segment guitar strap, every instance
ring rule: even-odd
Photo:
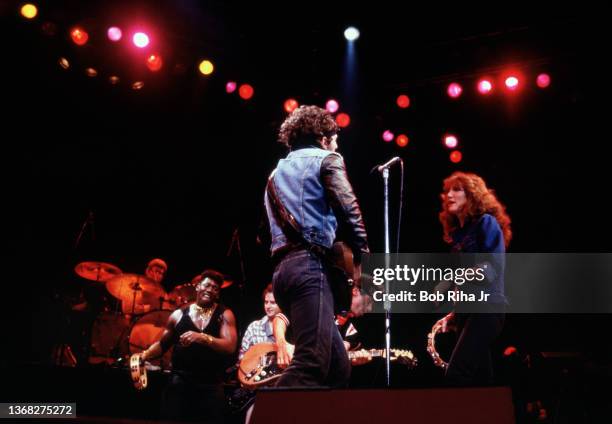
[[[350,309],[351,305],[353,281],[348,277],[344,271],[333,263],[331,257],[331,251],[323,247],[312,243],[305,239],[302,233],[300,225],[292,214],[285,207],[279,197],[273,181],[274,173],[272,173],[269,178],[267,183],[266,190],[273,215],[278,224],[288,240],[289,244],[273,252],[273,259],[278,263],[284,255],[298,248],[305,248],[320,257],[321,260],[326,268],[334,300],[335,313],[345,313]]]
[[[292,214],[286,208],[280,199],[273,181],[274,173],[272,173],[269,178],[267,184],[266,189],[272,212],[276,221],[287,238],[289,242],[289,246],[283,251],[288,252],[300,247],[304,247],[309,250],[317,254],[323,258],[327,257],[327,251],[324,247],[313,244],[304,238],[300,225]]]

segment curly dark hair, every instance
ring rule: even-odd
[[[214,281],[218,284],[219,288],[221,288],[224,282],[224,275],[219,272],[215,270],[211,269],[208,269],[204,271],[199,275],[199,280],[198,284],[202,282],[204,279],[208,278]]]
[[[278,141],[290,148],[299,145],[308,145],[318,143],[322,137],[330,137],[338,133],[339,128],[332,115],[326,110],[313,105],[302,105],[291,113],[285,120],[280,128]]]

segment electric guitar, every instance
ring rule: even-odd
[[[250,347],[245,354],[240,362],[238,369],[238,378],[241,384],[245,387],[251,389],[270,384],[275,380],[280,377],[284,370],[277,365],[277,347],[275,343],[260,343]],[[391,349],[391,360],[411,368],[416,367],[418,363],[417,359],[410,350]],[[366,351],[373,357],[385,357],[386,349],[372,349]],[[355,359],[360,351],[351,351],[347,352],[350,360]]]

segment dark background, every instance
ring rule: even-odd
[[[435,7],[424,9],[381,3],[364,6],[340,2],[280,4],[179,1],[132,2],[56,1],[43,7],[35,21],[21,19],[16,2],[2,2],[2,114],[4,241],[8,248],[6,300],[10,346],[9,361],[47,361],[65,305],[90,283],[73,274],[74,265],[83,260],[109,261],[127,272],[142,273],[148,260],[158,256],[168,261],[167,289],[187,281],[206,267],[218,268],[236,281],[223,295],[238,317],[240,330],[263,314],[259,295],[272,276],[266,247],[256,244],[266,177],[285,152],[274,140],[285,115],[281,105],[289,97],[321,106],[334,96],[353,121],[340,135],[339,144],[364,213],[372,251],[383,251],[382,179],[368,170],[398,154],[405,160],[405,199],[400,252],[446,251],[437,217],[442,180],[455,170],[477,172],[496,190],[513,220],[512,252],[609,251],[606,119],[597,116],[591,95],[606,83],[605,71],[597,65],[606,50],[596,11],[514,4],[499,12],[487,8]],[[603,352],[609,316],[510,316],[499,348],[515,343],[522,351],[563,350]],[[136,20],[152,27],[155,47],[165,57],[163,70],[153,75],[142,63],[143,55],[123,40],[118,46],[106,41],[105,30],[111,24],[127,27]],[[397,316],[394,320],[394,345],[413,349],[426,364],[425,336],[436,317]],[[512,67],[525,75],[523,90],[511,96],[497,90],[487,98],[474,93],[477,76],[498,76]],[[357,322],[368,347],[383,345],[382,318],[375,315]],[[354,66],[346,73],[344,28],[352,24],[360,29]],[[464,161],[452,165],[440,137],[447,131],[457,132]],[[256,94],[249,102],[224,92],[227,80],[252,83]],[[89,29],[90,41],[80,48],[69,41],[68,30],[77,23]],[[388,128],[411,137],[406,149],[382,142],[381,133]],[[399,180],[397,168],[391,182],[393,232],[396,228]],[[453,102],[446,94],[446,85],[453,80],[464,84],[464,96]],[[197,62],[210,57],[217,68],[210,78],[197,74]],[[534,86],[535,75],[548,71],[553,83],[544,91]],[[238,229],[245,275],[241,271],[235,244],[228,255],[234,230]],[[411,108],[398,110],[394,100],[401,92],[411,96]],[[74,244],[90,211],[95,221],[85,227],[78,247]],[[59,57],[68,57],[72,67],[64,71],[57,64]],[[45,34],[40,25],[52,21],[56,35]],[[130,90],[131,82],[140,79],[146,83],[141,91]],[[90,66],[99,70],[97,78],[86,77],[84,69]],[[111,73],[122,79],[115,87],[107,82]]]

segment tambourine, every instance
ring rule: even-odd
[[[144,390],[147,386],[148,382],[147,377],[147,373],[144,360],[141,353],[137,353],[130,356],[130,371],[132,380],[134,387],[138,390]]]
[[[430,355],[435,365],[445,370],[448,366],[448,363],[442,359],[436,349],[435,342],[436,335],[441,332],[444,326],[446,326],[445,332],[456,330],[455,328],[448,325],[448,323],[452,318],[452,312],[447,315],[435,323],[430,332],[427,336],[427,351]]]

